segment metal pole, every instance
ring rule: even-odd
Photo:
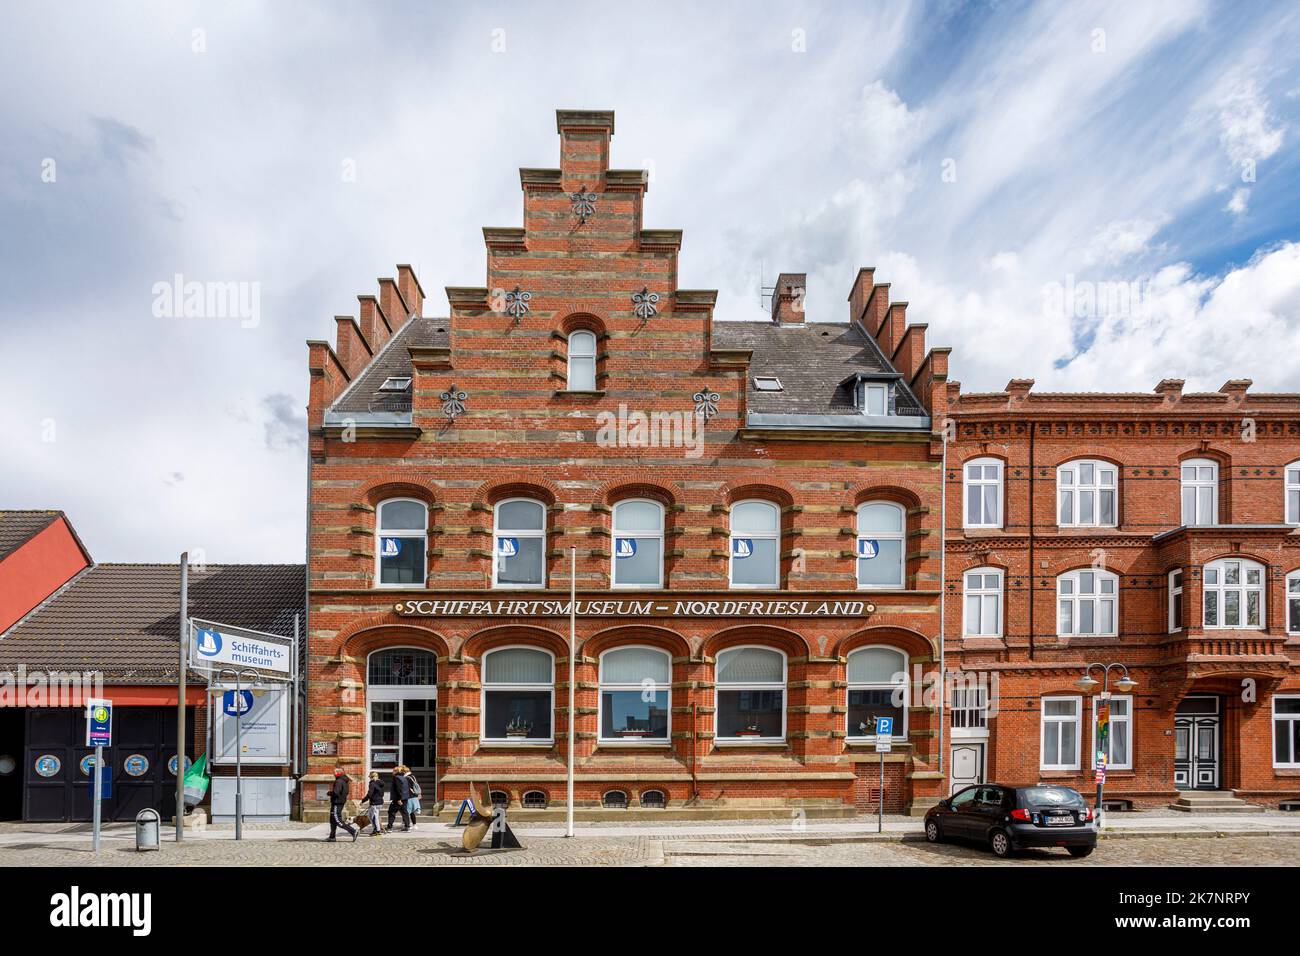
[[[235,717],[236,727],[236,758],[235,837],[237,841],[242,839],[242,711],[243,707],[242,696],[241,674],[237,670],[236,677]]]
[[[102,744],[95,747],[94,783],[92,852],[98,853],[100,845],[100,837],[102,813],[102,774],[103,752]]]
[[[299,775],[299,757],[300,753],[299,726],[299,716],[300,712],[298,694],[299,677],[298,672],[299,636],[299,615],[295,613],[294,622],[294,635],[292,668],[293,672],[292,723],[292,756],[293,774],[295,778]]]
[[[178,660],[178,690],[176,748],[175,840],[178,844],[183,841],[185,755],[186,705],[186,646],[189,636],[187,595],[188,583],[188,553],[184,552],[180,557],[179,637]]]
[[[576,727],[575,711],[576,657],[576,547],[571,547],[570,598],[569,672],[568,689],[568,733],[566,837],[574,837],[574,810],[575,772],[574,763]]]
[[[946,591],[947,587],[946,576],[946,471],[948,435],[947,428],[948,423],[944,423],[941,461],[940,504],[940,583],[939,606],[939,671],[938,722],[938,771],[941,776],[940,789],[952,789],[946,784],[945,769],[945,707],[947,691],[946,672],[946,640],[945,625]]]
[[[884,763],[883,750],[879,754],[880,782],[878,809],[878,833],[883,832],[883,812],[884,790]]]

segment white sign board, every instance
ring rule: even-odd
[[[236,761],[236,719],[239,723],[240,761],[245,764],[284,765],[290,763],[288,719],[288,693],[283,685],[244,688],[244,695],[252,694],[252,705],[237,718],[227,712],[237,708],[221,706],[225,692],[234,688],[231,684],[211,687],[213,693],[212,710],[214,725],[214,764],[233,765]]]
[[[292,640],[268,635],[262,635],[201,621],[193,621],[190,664],[197,669],[248,668],[289,676],[292,670]]]

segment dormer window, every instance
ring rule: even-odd
[[[756,390],[760,391],[775,392],[783,391],[783,385],[778,377],[772,376],[756,376],[753,381]]]
[[[853,407],[863,416],[881,417],[893,414],[893,391],[898,375],[883,373],[856,373],[841,382],[841,388],[845,389],[852,399]]]
[[[382,384],[379,390],[383,392],[402,392],[406,390],[410,387],[412,379],[410,376],[389,376]]]
[[[859,397],[859,406],[866,415],[881,416],[888,414],[889,399],[889,387],[887,383],[864,382],[861,386],[862,391]]]

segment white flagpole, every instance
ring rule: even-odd
[[[576,727],[575,700],[576,670],[576,547],[571,547],[570,600],[570,626],[568,690],[568,743],[566,837],[574,837],[574,762]]]

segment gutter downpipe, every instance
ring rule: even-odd
[[[940,521],[941,525],[940,544],[939,632],[939,693],[938,716],[938,770],[943,780],[945,772],[945,731],[946,665],[946,630],[945,626],[946,592],[946,537],[947,533],[946,512],[947,490],[946,486],[948,437],[945,430],[942,440]]]
[[[1036,569],[1034,562],[1035,521],[1034,500],[1036,423],[1031,420],[1029,424],[1030,432],[1029,459],[1028,512],[1028,554],[1029,568],[1028,583],[1029,587],[1028,638],[1028,657],[1031,662],[1035,659],[1034,626],[1034,607],[1035,603],[1034,584]]]

